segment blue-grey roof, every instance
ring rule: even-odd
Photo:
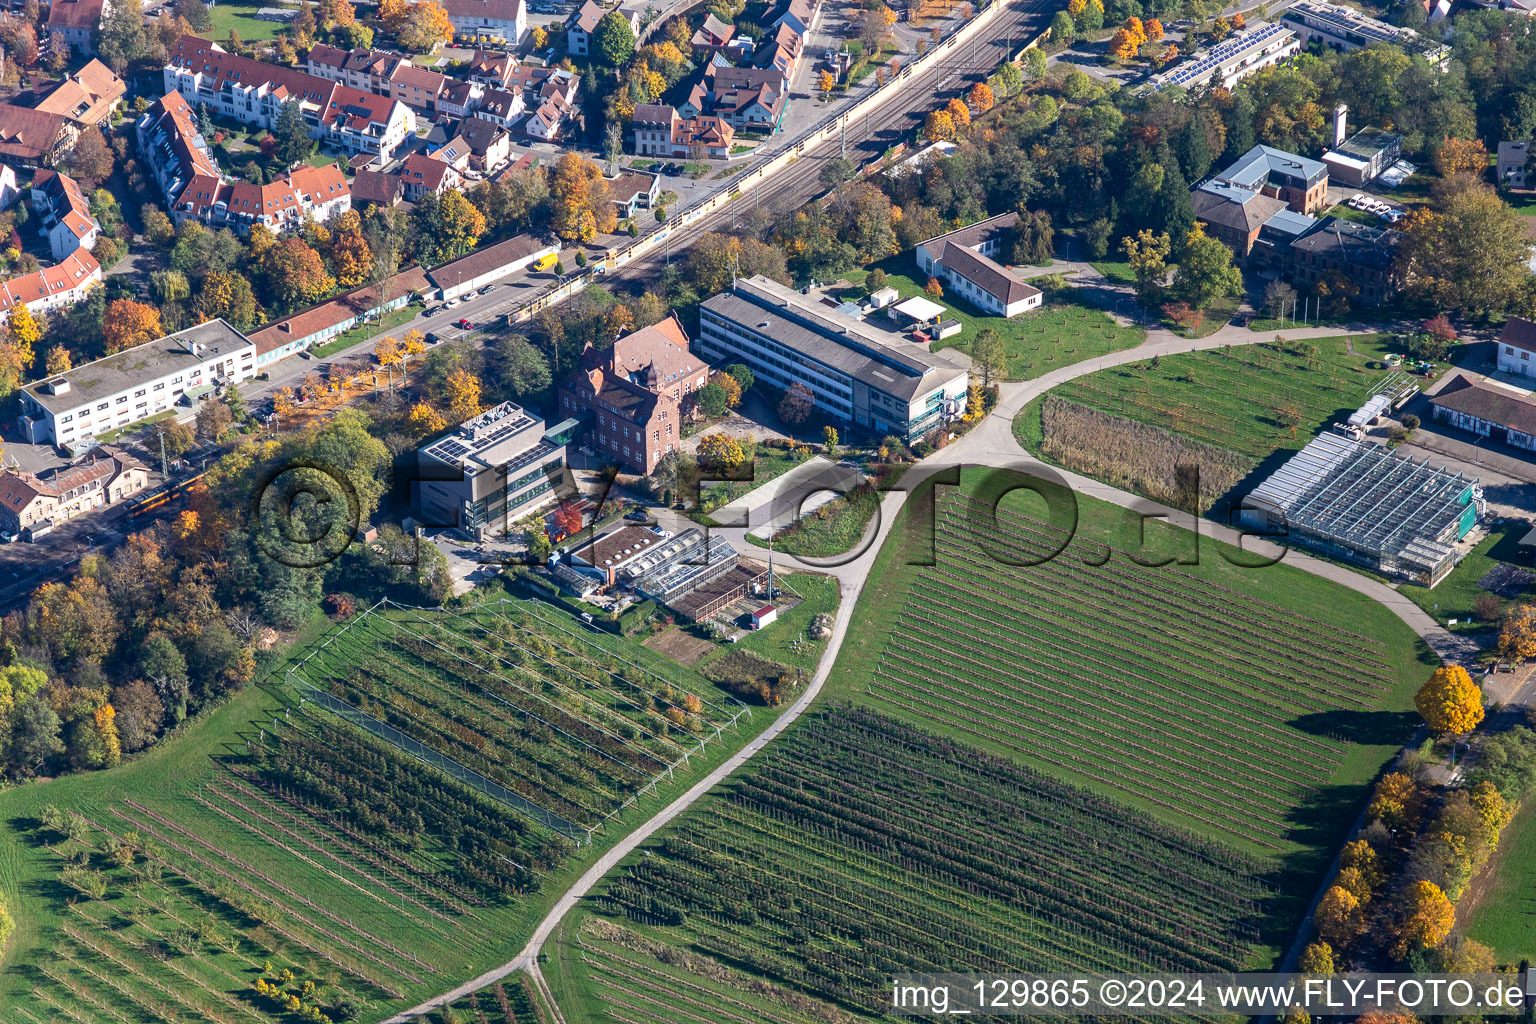
[[[1298,213],[1287,208],[1272,215],[1265,223],[1265,227],[1281,231],[1298,237],[1311,230],[1318,224],[1317,219],[1311,216]]]
[[[1228,180],[1252,189],[1260,188],[1272,173],[1308,179],[1327,172],[1326,166],[1319,161],[1263,145],[1256,145],[1231,165],[1215,176],[1220,179]]]

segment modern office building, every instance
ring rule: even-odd
[[[911,442],[963,415],[967,396],[968,372],[941,353],[932,353],[895,335],[834,311],[788,287],[758,274],[705,301],[700,308],[701,326],[695,349],[708,360],[721,364],[740,361],[751,367],[758,379],[782,391],[799,384],[809,389],[817,409],[832,419],[873,434],[893,434]]]
[[[509,401],[488,409],[418,450],[419,506],[428,523],[453,526],[480,537],[506,532],[513,523],[556,499],[561,492],[571,488],[566,460],[564,424],[547,431],[544,421]]]
[[[1392,44],[1425,58],[1432,65],[1442,70],[1448,66],[1451,53],[1449,45],[1421,35],[1412,29],[1392,25],[1340,4],[1325,3],[1320,0],[1296,0],[1280,17],[1282,23],[1295,31],[1306,45],[1316,41],[1333,49],[1348,51],[1379,43]]]

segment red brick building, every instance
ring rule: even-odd
[[[608,350],[588,346],[582,355],[581,368],[560,386],[560,416],[587,419],[587,442],[631,470],[649,475],[664,455],[677,449],[680,442],[683,411],[688,396],[708,383],[709,368],[705,361],[688,350],[688,337],[676,316],[621,338]]]

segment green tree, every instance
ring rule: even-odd
[[[1408,239],[1399,267],[1410,288],[1446,307],[1457,308],[1469,315],[1482,317],[1521,306],[1529,297],[1532,276],[1528,268],[1533,244],[1520,216],[1491,189],[1478,183],[1447,196],[1438,212],[1426,209],[1415,210],[1401,225]]]
[[[297,100],[288,100],[280,109],[272,133],[276,141],[275,155],[281,164],[291,167],[307,161],[314,150],[314,141],[304,120],[301,106]]]
[[[111,4],[101,26],[101,36],[98,49],[101,59],[120,77],[132,63],[148,55],[150,43],[145,27],[142,7],[131,3]]]
[[[510,335],[497,342],[496,350],[500,379],[514,398],[520,399],[545,391],[552,384],[552,376],[548,361],[526,338]]]
[[[626,64],[634,57],[636,37],[627,17],[615,9],[602,16],[593,34],[593,52],[598,61],[607,67],[616,69]]]
[[[1122,239],[1121,247],[1126,256],[1136,280],[1136,291],[1142,302],[1146,303],[1154,299],[1160,290],[1167,271],[1167,261],[1171,251],[1171,243],[1167,233],[1155,234],[1144,228],[1135,236]]]
[[[740,363],[732,363],[723,368],[725,372],[735,379],[743,392],[752,388],[755,382],[755,374],[747,365]]]
[[[1057,11],[1050,24],[1050,42],[1068,46],[1074,41],[1076,32],[1074,21],[1064,8]]]
[[[981,330],[973,341],[971,347],[971,356],[975,370],[981,375],[983,386],[990,387],[994,380],[1003,372],[1007,357],[1006,346],[998,332],[989,327]]]
[[[728,410],[728,398],[725,390],[719,383],[711,381],[698,391],[698,402],[700,410],[710,417],[719,417],[725,415]]]
[[[1232,251],[1224,243],[1209,236],[1197,225],[1188,236],[1180,262],[1174,276],[1173,290],[1176,295],[1195,309],[1206,309],[1217,297],[1240,294],[1242,286],[1241,271],[1233,264]]]

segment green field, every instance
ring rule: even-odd
[[[881,494],[871,485],[832,500],[775,533],[774,549],[793,556],[812,558],[830,558],[853,550],[860,544],[879,509]],[[753,545],[766,548],[768,543],[748,533],[747,538]]]
[[[1412,586],[1402,586],[1401,592],[1442,624],[1453,618],[1460,620],[1452,630],[1491,630],[1497,628],[1497,621],[1479,621],[1475,606],[1479,598],[1491,592],[1478,584],[1491,572],[1501,566],[1510,567],[1500,571],[1509,573],[1513,570],[1534,573],[1527,550],[1520,547],[1519,542],[1529,531],[1529,525],[1519,521],[1513,521],[1492,529],[1434,589]],[[1518,601],[1529,600],[1536,589],[1536,579],[1523,586],[1512,579],[1511,595],[1499,597],[1505,608]]]
[[[0,795],[0,888],[18,922],[0,978],[0,1000],[21,1022],[283,1022],[299,1019],[254,988],[259,978],[316,1007],[352,1000],[372,1022],[514,956],[534,923],[594,857],[769,724],[772,712],[745,708],[695,673],[628,640],[592,630],[553,607],[515,602],[477,605],[462,614],[395,609],[355,618],[345,628],[321,623],[260,686],[253,686],[120,768],[23,786]],[[106,885],[101,898],[78,898],[65,881],[98,878]],[[63,832],[42,822],[50,805],[78,815]],[[354,702],[355,711],[321,709],[322,692]],[[357,728],[360,711],[399,730]],[[284,680],[294,667],[315,690]]]
[[[1057,557],[1028,566],[1064,543],[1035,497],[1005,489],[1014,480],[975,469],[929,515],[918,492],[879,554],[818,710],[793,726],[773,747],[610,874],[589,909],[566,922],[544,971],[570,1024],[672,1022],[677,1006],[705,1024],[757,1021],[880,1017],[891,971],[968,970],[1266,969],[1279,953],[1378,771],[1414,729],[1409,699],[1434,659],[1400,620],[1370,599],[1287,567],[1239,568],[1233,550],[1205,541],[1197,564],[1142,567],[1125,553],[1140,546],[1135,515],[1079,497],[1075,536]],[[1149,526],[1142,561],[1190,552],[1190,533]],[[766,1011],[744,1012],[765,991],[776,993]]]
[[[287,28],[283,23],[258,19],[255,14],[263,6],[282,6],[276,3],[244,3],[221,0],[209,8],[213,23],[208,31],[197,34],[221,43],[225,40],[232,29],[238,33],[241,40],[247,43],[270,40]]]
[[[1299,449],[1324,426],[1355,410],[1395,373],[1381,361],[1392,345],[1390,334],[1321,339],[1280,345],[1270,343],[1224,348],[1127,364],[1081,377],[1050,391],[1054,397],[1162,428],[1260,461],[1277,451]],[[1025,440],[1038,431],[1038,406],[1032,425],[1022,414],[1014,429]]]
[[[1501,962],[1516,963],[1530,955],[1532,930],[1536,925],[1536,810],[1527,805],[1507,829],[1501,841],[1496,863],[1492,868],[1496,873],[1488,891],[1484,893],[1472,915],[1462,926],[1467,937],[1487,944],[1495,950]]]
[[[1134,347],[1146,339],[1145,329],[1120,327],[1102,310],[1073,301],[1069,290],[1049,297],[1044,308],[1009,319],[984,314],[961,299],[946,295],[938,300],[948,307],[946,316],[962,323],[962,333],[932,344],[935,351],[951,347],[968,354],[971,342],[983,328],[992,328],[1002,339],[1007,349],[1006,380],[1029,380],[1058,368],[1107,353]],[[897,289],[902,298],[924,295],[924,284],[898,269],[887,269],[887,285]],[[847,275],[849,280],[861,285],[868,271],[856,271]]]

